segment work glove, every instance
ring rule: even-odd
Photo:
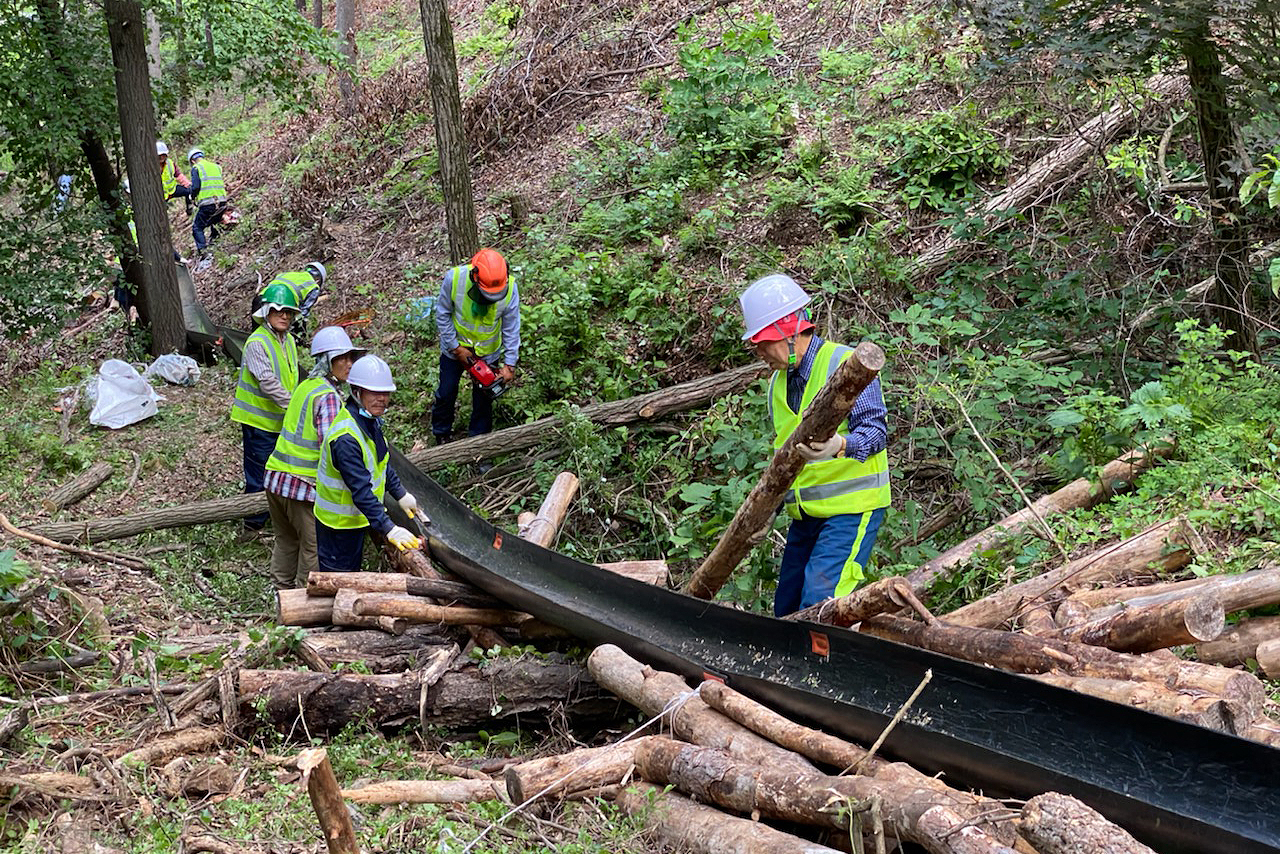
[[[404,551],[413,548],[420,548],[421,542],[418,538],[405,528],[396,525],[387,535],[388,541],[400,551]]]
[[[411,493],[406,492],[397,502],[401,510],[412,520],[420,511],[419,504],[415,496]],[[426,518],[424,514],[423,518]]]
[[[799,454],[808,462],[831,460],[843,455],[845,450],[845,439],[843,435],[836,434],[824,441],[808,443],[798,442],[796,447]]]

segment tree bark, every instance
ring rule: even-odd
[[[1039,681],[1180,720],[1226,733],[1243,735],[1252,723],[1248,710],[1238,703],[1207,694],[1176,691],[1151,682],[1136,682],[1123,680],[1053,675],[1034,675]]]
[[[1196,658],[1202,662],[1230,666],[1242,665],[1250,658],[1257,660],[1257,649],[1262,642],[1280,638],[1280,616],[1254,618],[1243,621],[1231,627],[1215,640],[1196,644]]]
[[[784,619],[810,621],[845,627],[851,626],[871,616],[904,607],[907,603],[903,600],[899,591],[904,588],[911,593],[910,585],[900,575],[878,580],[843,597],[833,598],[788,615]]]
[[[307,627],[332,625],[334,597],[308,596],[306,590],[296,589],[284,589],[276,592],[276,624],[281,625]]]
[[[687,798],[648,784],[634,784],[617,795],[616,802],[623,811],[636,816],[643,816],[660,841],[675,850],[692,854],[839,854],[838,850],[813,843],[747,819],[731,817],[716,809],[698,804]]]
[[[306,592],[308,596],[315,597],[331,596],[344,589],[362,593],[400,593],[436,599],[441,604],[455,604],[486,608],[502,608],[500,601],[464,582],[420,578],[404,573],[360,572],[326,572],[314,571],[309,574]]]
[[[125,766],[155,765],[177,756],[205,752],[221,744],[227,738],[227,732],[220,728],[194,727],[174,732],[154,740],[146,745],[123,754],[115,760],[115,764]]]
[[[599,568],[633,579],[658,586],[666,586],[670,574],[667,562],[661,559],[653,560],[632,560],[611,562],[596,564]]]
[[[323,29],[324,23],[323,0],[312,0],[312,24],[315,29]]]
[[[109,462],[101,461],[94,464],[71,480],[54,489],[42,502],[46,510],[52,513],[78,502],[90,494],[109,478],[113,471],[113,467]]]
[[[556,478],[544,499],[537,513],[527,525],[522,523],[518,532],[518,536],[545,548],[551,548],[562,525],[579,487],[579,478],[571,472],[561,472]]]
[[[1156,854],[1153,850],[1135,840],[1130,834],[1075,798],[1050,791],[1034,797],[1024,805],[1018,827],[1020,834],[1042,854],[1152,854]]]
[[[942,802],[942,795],[933,788],[918,789],[860,776],[835,777],[818,774],[801,775],[736,761],[723,751],[662,739],[647,742],[635,752],[636,769],[646,781],[672,785],[700,801],[744,814],[759,814],[772,819],[849,831],[853,822],[852,807],[877,797],[887,836],[901,838],[920,845],[933,854],[1014,854],[1010,849],[974,824],[961,834],[938,837],[930,823],[921,819],[934,810],[956,813],[951,804]],[[946,822],[947,833],[973,816],[958,816],[956,822]]]
[[[374,783],[358,788],[341,790],[341,794],[344,799],[353,803],[386,805],[403,804],[431,804],[474,803],[505,799],[506,791],[502,782],[497,780],[465,779],[447,780],[397,780]]]
[[[465,641],[467,634],[453,627],[441,626],[411,626],[401,635],[397,636],[378,630],[354,630],[311,633],[301,641],[300,648],[325,667],[317,672],[330,672],[339,665],[362,664],[375,674],[394,673],[420,669],[442,648]]]
[[[1280,680],[1280,639],[1269,639],[1259,643],[1255,653],[1255,657],[1261,670],[1269,679]]]
[[[412,623],[406,619],[389,615],[365,615],[357,612],[355,606],[359,594],[349,590],[339,590],[333,600],[333,608],[330,616],[332,624],[336,626],[375,628],[397,636],[404,634]]]
[[[469,153],[463,119],[452,28],[445,0],[419,0],[425,50],[429,63],[429,84],[431,92],[440,176],[452,262],[460,265],[480,248],[469,165]]]
[[[974,627],[997,628],[1015,619],[1028,603],[1039,601],[1054,605],[1075,591],[1090,585],[1114,583],[1157,571],[1168,572],[1186,565],[1191,559],[1193,534],[1183,518],[1157,524],[1130,538],[1070,562],[1056,569],[1006,588],[947,614],[942,618],[949,624]]]
[[[1098,483],[1094,484],[1086,478],[1077,479],[1060,489],[1033,502],[1034,511],[1024,508],[949,549],[911,572],[906,578],[918,594],[923,593],[937,578],[946,576],[976,553],[991,547],[1008,535],[1038,524],[1037,520],[1072,509],[1093,506],[1107,499],[1120,487],[1127,487],[1132,480],[1154,463],[1155,459],[1168,456],[1172,451],[1171,445],[1132,451],[1104,466]]]
[[[805,465],[805,461],[796,450],[797,444],[826,440],[840,427],[860,394],[876,377],[884,364],[884,352],[874,344],[862,342],[836,370],[816,396],[792,434],[778,450],[711,552],[685,586],[684,592],[703,599],[710,599],[716,594],[754,545],[753,536],[772,521],[780,501]]]
[[[254,716],[258,698],[265,700],[263,715],[268,723],[284,733],[334,733],[359,719],[385,725],[419,719],[426,725],[456,728],[500,726],[518,716],[526,727],[530,718],[543,719],[560,714],[579,719],[603,719],[616,714],[618,704],[593,682],[583,667],[554,652],[543,658],[498,658],[479,665],[455,660],[448,671],[424,688],[420,672],[381,675],[321,674],[299,671],[242,670],[240,674],[239,692],[242,714]]]
[[[338,617],[338,602],[348,596],[352,599],[351,610],[359,617],[386,617],[401,618],[413,623],[438,623],[494,627],[517,626],[528,619],[528,615],[518,611],[437,605],[425,598],[407,594],[385,593],[360,593],[341,589],[335,597],[335,621]]]
[[[1118,651],[1139,653],[1215,639],[1225,630],[1225,612],[1219,599],[1210,594],[1165,603],[1130,607],[1111,616],[1061,629],[1061,636],[1068,641],[1104,647]]]
[[[1106,588],[1094,591],[1082,591],[1069,597],[1059,608],[1058,623],[1065,626],[1112,616],[1128,609],[1166,604],[1201,595],[1211,595],[1220,600],[1227,613],[1280,603],[1280,568],[1267,568],[1234,575],[1221,575],[1135,588]]]
[[[346,64],[338,72],[338,85],[340,94],[349,115],[354,111],[357,92],[355,78],[357,58],[356,53],[356,38],[358,9],[357,0],[334,0],[335,26],[338,42],[338,51]]]
[[[521,804],[533,798],[567,799],[577,793],[627,782],[634,768],[636,749],[652,740],[667,740],[665,736],[646,736],[601,747],[577,749],[568,753],[543,757],[507,766],[504,773],[507,794],[513,803]]]
[[[164,508],[157,508],[122,516],[43,525],[31,528],[33,532],[63,543],[90,543],[131,536],[153,530],[234,520],[266,511],[265,493],[251,493]],[[626,399],[581,407],[581,415],[605,427],[627,425],[702,406],[720,397],[742,391],[761,375],[764,366],[753,364]],[[436,470],[450,463],[474,462],[501,454],[526,449],[550,440],[558,441],[558,417],[548,417],[526,424],[408,453],[406,458],[425,471]]]
[[[340,788],[324,748],[313,748],[302,751],[297,757],[296,764],[303,776],[313,808],[317,816],[329,854],[359,854],[359,848],[355,835],[350,813],[343,799]]]

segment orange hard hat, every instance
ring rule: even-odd
[[[806,311],[802,309],[786,315],[766,326],[749,339],[751,343],[760,343],[766,341],[781,340],[792,337],[815,327],[809,320]]]
[[[508,268],[504,257],[496,250],[489,248],[482,248],[471,259],[473,278],[483,295],[493,301],[499,300],[506,294],[508,285]]]

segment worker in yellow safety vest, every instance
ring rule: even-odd
[[[245,493],[262,492],[264,485],[266,464],[275,448],[293,392],[299,382],[298,355],[295,341],[289,333],[289,328],[298,310],[292,292],[284,286],[273,286],[264,292],[264,304],[253,316],[258,325],[246,341],[230,419],[242,426]],[[268,516],[266,512],[245,518],[243,536],[250,537],[265,527]]]
[[[845,429],[820,442],[796,446],[806,463],[784,497],[784,507],[793,520],[786,537],[774,603],[775,616],[783,616],[831,597],[849,594],[862,579],[890,498],[886,411],[879,379],[873,380],[858,397],[847,419]],[[774,435],[773,446],[776,451],[791,437],[807,408],[852,349],[818,337],[806,310],[811,298],[793,279],[781,273],[758,278],[739,297],[745,328],[744,340],[751,343],[757,356],[773,369],[767,397]]]
[[[310,351],[316,361],[309,378],[298,385],[293,391],[274,450],[266,464],[265,487],[274,536],[270,573],[275,589],[305,587],[309,572],[318,569],[314,507],[316,496],[316,476],[321,446],[342,406],[341,389],[355,360],[365,353],[355,348],[345,330],[337,325],[319,329],[311,342]]]
[[[461,378],[476,360],[484,361],[491,374],[506,386],[513,381],[520,348],[520,308],[518,288],[509,276],[506,259],[495,249],[482,248],[465,264],[447,270],[436,304],[436,322],[440,345],[440,373],[432,408],[432,431],[437,445],[449,441],[452,435],[456,402]],[[472,436],[491,432],[493,424],[493,393],[478,382],[473,384],[472,405],[468,434]]]
[[[401,550],[420,547],[421,541],[408,530],[393,523],[382,505],[388,492],[410,519],[421,513],[417,499],[405,490],[394,470],[388,467],[389,452],[381,421],[395,386],[388,363],[373,354],[358,358],[347,376],[352,395],[337,415],[324,439],[317,468],[315,513],[318,560],[320,571],[357,571],[361,566],[365,532],[371,530]]]
[[[318,261],[312,261],[307,264],[303,270],[279,273],[267,284],[267,288],[277,284],[286,286],[293,292],[299,311],[294,323],[293,334],[300,342],[305,341],[307,320],[311,311],[321,296],[327,280],[327,272],[324,264]],[[250,311],[256,311],[261,304],[262,297],[259,293],[255,297]]]
[[[191,207],[191,180],[183,174],[177,163],[169,160],[169,149],[166,143],[162,141],[156,141],[156,151],[161,173],[163,194],[166,201],[176,197],[183,197],[190,214]]]
[[[216,240],[219,235],[217,227],[228,207],[228,195],[221,167],[214,161],[206,157],[201,148],[192,148],[188,155],[191,168],[190,193],[196,212],[192,225],[192,231],[197,253],[203,256],[207,247],[205,228],[210,230],[209,240]]]

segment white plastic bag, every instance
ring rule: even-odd
[[[89,417],[90,424],[117,429],[155,415],[160,398],[147,381],[142,378],[134,367],[124,361],[111,359],[101,365],[97,379],[96,401]]]
[[[147,367],[142,376],[146,378],[159,377],[167,382],[178,385],[189,386],[194,385],[200,378],[200,369],[198,363],[191,357],[174,353],[167,353],[158,357]]]

